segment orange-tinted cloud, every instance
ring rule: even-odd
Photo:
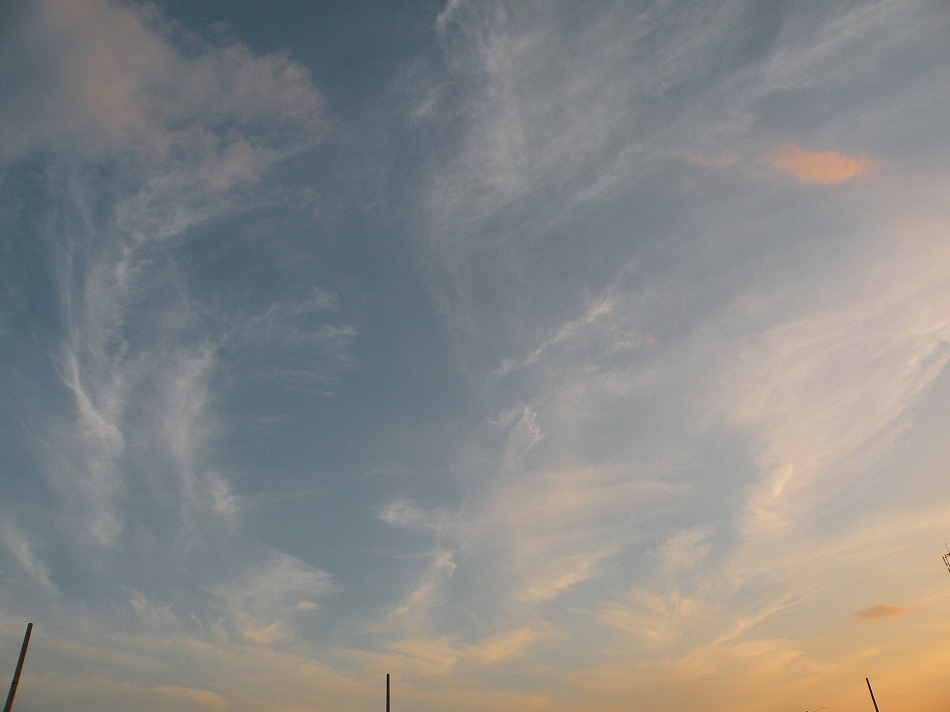
[[[884,604],[879,604],[856,612],[855,616],[860,620],[872,620],[895,617],[902,615],[909,610],[905,607],[895,606]]]
[[[808,152],[792,144],[786,144],[772,152],[768,158],[770,166],[787,173],[797,180],[808,183],[827,184],[838,184],[857,177],[871,173],[878,168],[879,163],[866,155],[848,156],[834,151]]]

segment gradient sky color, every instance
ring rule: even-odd
[[[945,712],[950,701],[950,578],[940,559],[950,535],[950,6],[942,0],[791,1],[317,0],[10,0],[0,8],[0,655],[11,675],[27,621],[36,625],[14,709],[83,712],[382,710],[385,674],[392,673],[396,712],[620,712],[869,710],[868,676],[883,711]]]

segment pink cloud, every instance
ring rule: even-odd
[[[905,607],[896,606],[885,604],[880,604],[856,612],[855,617],[862,621],[896,617],[904,614],[909,610]]]
[[[866,155],[850,156],[833,151],[810,152],[792,144],[786,144],[775,150],[767,157],[771,166],[788,174],[800,182],[822,184],[838,184],[871,173],[879,167],[879,163]]]

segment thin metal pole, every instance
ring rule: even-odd
[[[867,685],[872,699],[873,705],[874,703],[875,712],[880,712],[877,704],[868,678],[866,678]]]
[[[387,673],[386,678],[386,712],[390,712],[390,674]]]
[[[28,644],[31,634],[33,623],[31,621],[27,627],[21,649],[18,662],[8,695],[6,701],[3,712],[11,712],[12,705],[24,662]]]

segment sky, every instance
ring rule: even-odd
[[[0,668],[12,675],[26,623],[35,625],[15,704],[16,711],[281,712],[381,710],[390,673],[394,712],[867,711],[869,678],[882,711],[945,712],[950,702],[950,577],[940,558],[950,537],[950,133],[950,6],[941,0],[620,0],[350,0],[11,0],[0,7]]]

